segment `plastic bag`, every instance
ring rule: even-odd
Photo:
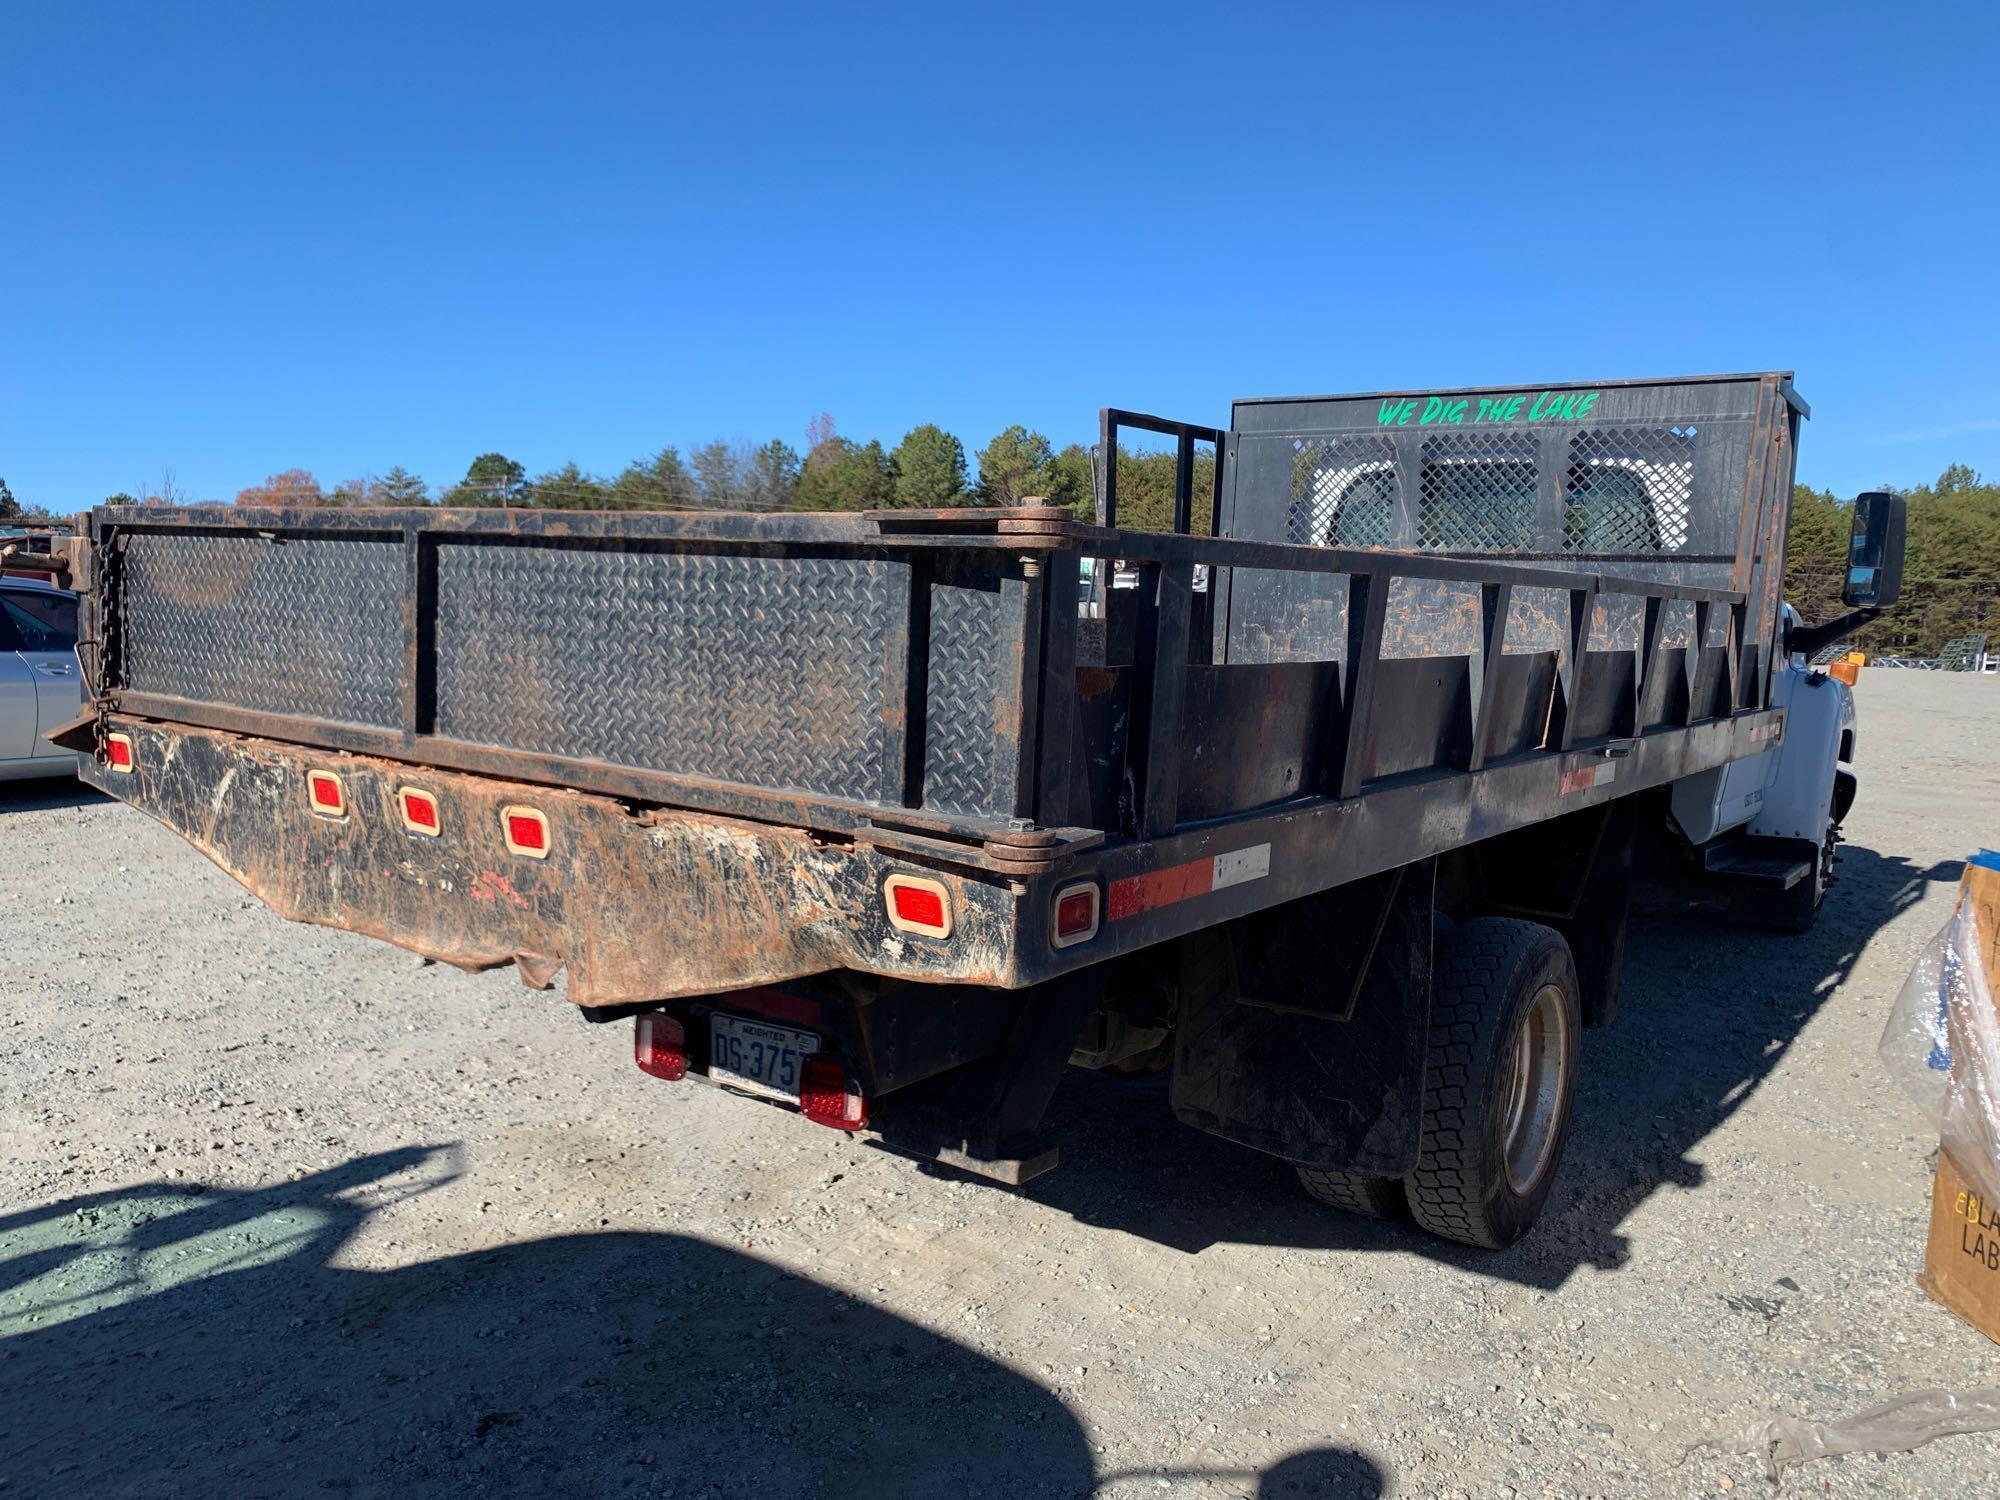
[[[2000,1203],[2000,1022],[1978,944],[1972,904],[1963,898],[1949,921],[1925,946],[1892,1008],[1878,1050],[1885,1066],[1938,1127],[1940,1142],[1965,1176],[1991,1202]]]
[[[1877,1405],[1835,1422],[1815,1423],[1781,1415],[1752,1423],[1731,1434],[1695,1445],[1682,1455],[1682,1463],[1697,1451],[1738,1452],[1757,1455],[1767,1478],[1777,1481],[1788,1466],[1818,1458],[1862,1452],[1887,1453],[1909,1451],[1943,1436],[2000,1429],[2000,1389],[1984,1389],[1958,1393],[1936,1389],[1920,1391]]]

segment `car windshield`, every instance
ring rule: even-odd
[[[18,590],[0,591],[0,626],[12,640],[13,649],[61,652],[75,649],[77,633],[77,607],[75,597],[66,594]]]

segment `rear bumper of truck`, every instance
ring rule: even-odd
[[[594,1007],[703,995],[845,969],[926,982],[1015,988],[1021,884],[925,867],[861,842],[685,811],[634,808],[613,798],[122,717],[111,727],[130,742],[130,770],[84,759],[83,779],[146,812],[191,842],[259,899],[287,918],[360,932],[471,971],[516,963],[525,983],[546,989],[562,971],[569,1000]],[[948,937],[898,931],[885,908],[885,883],[897,873],[940,884],[952,917]],[[538,813],[546,820],[545,848],[538,852],[509,845],[508,810]],[[308,773],[337,776],[339,815],[314,804]],[[405,819],[403,790],[429,794],[436,832]]]
[[[83,779],[173,828],[284,917],[365,933],[469,970],[516,963],[526,983],[545,988],[564,970],[570,1000],[595,1007],[706,996],[844,970],[927,984],[1017,990],[1229,920],[1742,758],[1782,742],[1784,712],[1767,709],[1569,753],[1521,755],[1464,777],[1407,778],[1347,801],[1311,800],[1157,839],[1112,841],[1022,873],[968,868],[943,846],[935,860],[895,841],[628,802],[611,796],[114,713],[106,723],[130,744],[131,771],[85,756]],[[898,876],[928,886],[947,919],[942,934],[909,930],[890,919],[890,882]],[[546,820],[545,850],[525,853],[509,844],[508,816],[518,810]],[[400,803],[405,790],[432,798],[436,833],[409,826]],[[1079,892],[1090,901],[1084,935],[1060,938],[1058,912]],[[312,805],[310,777],[337,776],[342,807],[337,818]]]

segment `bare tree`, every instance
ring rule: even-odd
[[[171,466],[163,467],[158,485],[140,484],[139,502],[148,505],[182,505],[190,503],[194,497],[177,484],[175,472]]]

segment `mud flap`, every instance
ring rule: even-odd
[[[1176,1033],[1171,1098],[1175,1115],[1185,1123],[1298,1164],[1398,1177],[1413,1169],[1417,1154],[1429,1011],[1435,861],[1427,860],[1193,935],[1184,941],[1180,1020]]]
[[[1640,798],[1625,797],[1475,845],[1484,911],[1541,922],[1560,931],[1570,946],[1578,977],[1583,1025],[1594,1029],[1609,1025],[1618,1008]]]
[[[1014,1186],[1054,1169],[1060,1159],[1056,1141],[1042,1129],[1042,1119],[1082,1029],[1104,998],[1102,971],[1086,968],[1025,989],[1014,998],[1018,1008],[1004,1044],[988,1055],[888,1095],[878,1112],[877,1127],[883,1147],[903,1154],[930,1159]]]

